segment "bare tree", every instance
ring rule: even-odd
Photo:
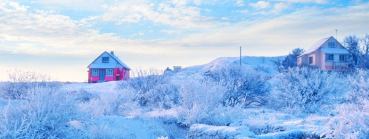
[[[362,38],[361,43],[362,41],[361,45],[362,43],[362,52],[363,54],[361,58],[361,64],[360,64],[362,68],[369,69],[369,34],[367,34],[363,37],[365,38]]]

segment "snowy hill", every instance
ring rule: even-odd
[[[27,138],[46,138],[51,136],[61,138],[150,138],[154,139],[189,138],[223,138],[228,139],[241,138],[367,138],[369,133],[368,119],[369,115],[369,99],[367,95],[369,88],[369,71],[359,71],[343,76],[339,73],[328,73],[310,69],[292,69],[279,73],[273,61],[281,60],[285,57],[242,57],[242,65],[240,69],[238,57],[216,58],[207,64],[183,68],[177,72],[172,72],[161,75],[151,75],[133,78],[126,81],[116,81],[92,84],[84,83],[75,83],[55,84],[45,83],[38,85],[31,84],[24,82],[10,86],[0,83],[0,129],[0,138],[20,137]],[[20,96],[11,96],[15,94]]]
[[[241,62],[242,66],[252,67],[253,68],[258,69],[262,68],[271,73],[275,73],[277,68],[275,64],[273,63],[276,61],[283,60],[284,58],[284,56],[276,57],[260,57],[246,56],[241,58]],[[203,65],[203,70],[214,70],[214,68],[218,68],[230,66],[238,66],[240,63],[240,59],[237,57],[221,57],[223,58],[218,58],[214,60],[207,64]]]
[[[184,68],[180,73],[177,74],[184,76],[185,76],[193,74],[203,73],[208,71],[212,71],[233,66],[239,66],[240,64],[239,60],[240,61],[239,57],[220,57],[206,64],[189,67]],[[256,69],[265,73],[269,74],[273,74],[277,73],[277,68],[275,64],[276,61],[280,61],[284,59],[286,57],[284,56],[271,57],[255,56],[245,56],[241,58],[242,64],[241,62],[242,66],[250,68]]]

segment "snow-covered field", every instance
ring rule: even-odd
[[[0,109],[0,138],[109,138],[140,139],[199,138],[332,138],[369,138],[369,71],[358,71],[351,73],[328,73],[310,69],[292,69],[279,73],[273,62],[284,57],[243,57],[242,67],[239,66],[239,58],[219,58],[207,64],[185,68],[177,72],[167,72],[163,75],[152,75],[134,78],[128,81],[100,83],[96,84],[78,83],[26,84],[28,83],[17,84],[1,83]]]

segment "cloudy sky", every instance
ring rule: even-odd
[[[238,56],[238,47],[243,46],[245,55],[260,56],[275,56],[288,54],[291,49],[298,47],[307,49],[316,41],[322,38],[335,35],[335,29],[338,29],[338,39],[342,40],[344,36],[353,34],[361,36],[369,32],[369,2],[364,0],[264,0],[170,0],[166,1],[154,0],[97,0],[93,1],[87,0],[26,0],[14,1],[0,0],[0,80],[7,80],[7,72],[15,69],[33,71],[48,74],[53,80],[70,81],[87,81],[87,65],[103,51],[114,51],[127,64],[134,69],[163,69],[168,66],[178,65],[185,66],[204,64],[218,57]]]

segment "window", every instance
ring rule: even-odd
[[[336,42],[329,42],[328,45],[328,47],[333,48],[336,46],[335,43]]]
[[[102,57],[102,63],[109,63],[109,57]]]
[[[309,64],[313,64],[313,57],[309,57]]]
[[[326,54],[326,61],[334,61],[334,55],[332,54]]]
[[[113,74],[113,69],[106,69],[106,75],[108,76],[112,76]]]
[[[98,69],[92,69],[92,76],[98,76]]]
[[[340,62],[346,62],[346,55],[339,55],[339,58]]]

